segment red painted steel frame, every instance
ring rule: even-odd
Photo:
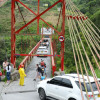
[[[63,35],[64,37],[65,33],[65,0],[59,0],[56,2],[51,6],[47,9],[41,13],[39,15],[39,0],[38,1],[38,13],[37,14],[30,9],[20,1],[18,0],[12,0],[11,3],[12,3],[11,6],[11,63],[14,64],[14,68],[15,66],[15,60],[16,62],[15,53],[15,45],[16,39],[15,34],[18,34],[19,32],[30,24],[37,19],[37,32],[39,35],[39,19],[40,19],[53,29],[60,35]],[[63,22],[62,23],[62,31],[60,32],[53,27],[53,26],[48,24],[46,21],[41,18],[41,16],[51,9],[52,8],[58,4],[58,3],[62,3],[62,18]],[[25,25],[20,28],[20,29],[15,32],[15,12],[14,14],[15,8],[15,2],[19,2],[21,4],[30,11],[37,16],[34,18]],[[64,68],[64,42],[65,41],[61,42],[61,69],[63,72]]]
[[[54,57],[53,56],[51,57],[52,63],[52,74],[54,77],[54,72],[56,71],[56,67],[54,59]],[[52,40],[50,44],[51,44],[51,55],[53,55],[54,55],[53,49]]]
[[[58,1],[50,7],[40,14],[38,15],[30,9],[24,4],[20,1],[18,0],[17,1],[30,11],[35,15],[36,15],[36,17],[28,23],[15,32],[17,34],[19,34],[20,31],[26,27],[24,26],[27,26],[34,21],[39,18],[40,19],[44,22],[50,27],[56,31],[60,36],[61,34],[62,33],[57,30],[51,25],[50,25],[44,20],[40,17],[42,15],[46,12],[48,11],[60,2],[63,0],[60,0]]]
[[[15,8],[15,0],[12,0],[11,3],[11,62],[14,66],[15,68],[15,63],[16,59],[14,55],[15,55],[15,43],[16,39],[15,34],[15,12],[14,14]]]
[[[66,8],[65,4],[66,4],[65,0],[63,0],[62,5],[63,9],[62,7],[62,21],[63,19],[62,26],[62,34],[65,38],[65,8]],[[61,71],[65,70],[64,69],[64,42],[65,41],[61,42]]]
[[[61,55],[52,55],[54,54],[50,55],[45,55],[33,54],[15,54],[15,56],[49,56],[47,57],[54,56],[61,57]],[[53,50],[53,49],[52,48],[52,50]]]
[[[39,17],[37,20],[37,34],[39,34]],[[39,15],[39,0],[38,1],[38,10],[37,15]]]

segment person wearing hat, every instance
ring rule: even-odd
[[[20,65],[19,71],[20,77],[19,85],[22,86],[24,86],[24,77],[26,77],[26,75],[24,69],[24,65]]]
[[[11,68],[10,62],[6,67],[7,77],[7,82],[11,81],[10,80]]]

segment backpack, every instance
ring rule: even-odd
[[[45,63],[43,62],[41,62],[41,66],[45,66]]]

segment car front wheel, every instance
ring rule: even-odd
[[[40,100],[46,100],[46,95],[44,89],[40,88],[39,91],[39,96]]]

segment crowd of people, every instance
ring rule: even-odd
[[[45,62],[41,59],[41,62],[38,64],[36,64],[37,69],[36,67],[37,74],[35,78],[36,79],[33,79],[35,82],[38,77],[41,81],[42,80],[46,79],[47,75],[46,74],[46,66]],[[20,65],[19,69],[20,79],[19,84],[20,86],[24,86],[24,77],[26,77],[26,75],[24,69],[24,65]]]
[[[45,62],[41,59],[41,62],[38,64],[36,64],[37,69],[36,67],[37,74],[34,80],[35,82],[38,77],[41,81],[42,80],[46,79],[47,76],[46,71],[46,66]],[[0,68],[0,82],[1,80],[1,76],[4,75],[7,77],[7,82],[10,82],[11,78],[11,72],[12,68],[10,64],[6,59],[3,63],[3,73],[2,73]],[[24,65],[20,65],[19,69],[19,73],[20,77],[19,84],[20,86],[24,86],[24,77],[26,77],[26,75],[24,69]]]
[[[45,63],[41,58],[41,62],[38,64],[36,64],[37,70],[36,68],[37,74],[34,80],[35,82],[38,77],[41,81],[42,80],[46,79],[47,76],[46,71],[46,64]]]
[[[1,80],[1,76],[3,75],[7,77],[7,82],[10,82],[11,76],[10,78],[11,71],[11,67],[10,63],[6,60],[5,60],[2,65],[3,66],[3,70],[2,72],[0,67],[0,82]]]

